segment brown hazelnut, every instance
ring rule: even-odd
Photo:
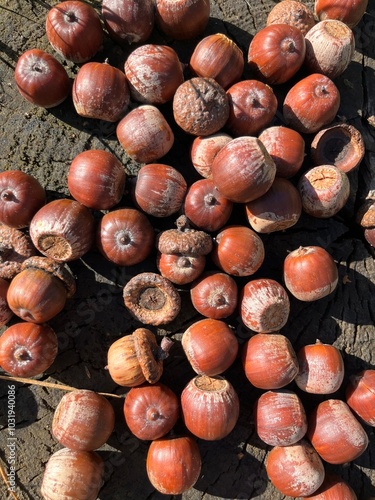
[[[173,112],[176,123],[187,133],[198,136],[206,136],[218,132],[225,124],[229,115],[229,104],[227,95],[223,87],[212,78],[196,77],[186,81],[179,86],[176,91],[173,100]]]
[[[143,323],[156,326],[168,323],[175,319],[180,311],[181,305],[181,298],[178,292],[172,283],[167,279],[157,273],[149,272],[145,272],[132,277],[125,286],[123,290],[123,296],[125,305],[132,316]]]

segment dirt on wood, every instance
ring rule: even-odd
[[[375,5],[370,1],[367,11],[359,25],[354,28],[356,52],[347,70],[335,80],[341,94],[341,103],[337,119],[354,125],[363,134],[367,152],[359,168],[350,173],[351,194],[346,206],[331,219],[315,219],[304,214],[295,226],[286,231],[262,235],[266,256],[265,263],[254,277],[266,276],[282,281],[282,263],[288,252],[302,245],[320,245],[330,252],[338,266],[339,284],[333,294],[314,303],[301,302],[291,297],[290,319],[281,332],[289,338],[296,350],[319,339],[340,349],[345,363],[345,376],[343,386],[334,397],[345,399],[345,387],[350,376],[364,369],[375,368],[375,269],[373,249],[367,244],[355,220],[356,211],[366,197],[375,191]],[[105,149],[115,154],[122,162],[130,180],[141,166],[128,157],[115,137],[116,124],[77,116],[70,96],[63,104],[49,110],[34,106],[21,98],[14,81],[14,69],[19,56],[27,49],[38,48],[54,54],[63,64],[72,80],[80,67],[56,55],[48,42],[45,32],[45,20],[49,6],[44,0],[0,0],[0,171],[18,169],[35,176],[46,189],[48,200],[70,196],[67,186],[67,171],[76,154],[89,149]],[[59,315],[49,322],[58,335],[59,353],[53,365],[38,380],[124,395],[128,389],[117,387],[105,369],[107,351],[112,342],[141,325],[128,314],[123,302],[122,289],[130,278],[141,271],[156,271],[155,251],[143,264],[125,268],[107,262],[95,248],[78,260],[69,264],[76,278],[77,292]],[[240,417],[234,430],[224,439],[213,442],[198,440],[202,458],[202,472],[194,487],[179,497],[190,500],[249,499],[277,500],[284,498],[267,479],[265,460],[270,447],[261,441],[255,432],[252,413],[255,400],[261,392],[253,387],[245,377],[239,355],[237,360],[224,374],[236,389],[240,399]],[[53,413],[62,396],[62,391],[41,386],[16,383],[16,424],[15,493],[18,499],[38,500],[44,468],[50,456],[62,446],[51,435]],[[123,399],[111,398],[117,416],[115,430],[106,444],[98,451],[105,463],[104,484],[99,495],[100,500],[141,499],[160,499],[168,497],[155,491],[147,477],[145,463],[149,443],[135,438],[126,426],[123,415]],[[233,39],[246,55],[251,38],[264,24],[274,1],[212,0],[210,22],[201,37],[221,31]],[[183,304],[181,314],[165,328],[153,328],[159,341],[165,334],[175,340],[161,380],[179,394],[194,374],[180,345],[181,335],[191,323],[201,318],[191,304],[188,285],[179,288]],[[375,429],[365,425],[369,438],[368,449],[355,462],[337,466],[325,464],[327,471],[336,473],[349,483],[360,500],[375,498]],[[161,106],[175,133],[175,145],[162,161],[177,168],[190,184],[200,177],[191,164],[189,155],[192,138],[183,133],[173,121],[171,105]],[[9,436],[7,418],[8,382],[0,380],[0,459],[6,475],[9,467]],[[122,69],[125,59],[133,47],[123,48],[114,43],[106,33],[103,49],[92,60],[102,61],[107,57],[111,64]],[[182,63],[187,65],[198,39],[185,42],[170,40],[156,28],[149,42],[168,44],[176,50]],[[227,319],[235,332],[241,347],[251,334],[243,325],[238,312]],[[303,394],[291,383],[303,400],[307,413],[324,397]],[[274,123],[282,123],[281,106],[288,84],[274,89],[280,105]],[[174,227],[174,216],[152,221],[156,230]],[[231,222],[246,223],[241,206],[233,211]],[[0,479],[0,499],[12,498],[6,484]],[[128,191],[119,205],[132,207],[132,201]],[[89,1],[100,13],[100,1]],[[248,280],[240,278],[237,283],[241,286]],[[209,258],[206,268],[215,268]],[[244,79],[251,76],[245,68]],[[306,137],[307,152],[310,138]]]

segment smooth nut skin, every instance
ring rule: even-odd
[[[181,344],[190,364],[195,372],[200,375],[206,375],[211,376],[220,375],[229,368],[237,357],[238,349],[238,342],[233,332],[224,321],[207,318],[198,321],[189,326],[182,335]]]
[[[200,35],[204,30],[208,23],[210,15],[210,4],[209,0],[156,0],[155,4],[156,8],[156,23],[161,30],[168,36],[178,40],[190,40]]]
[[[129,105],[130,98],[130,94],[126,78],[123,72],[107,63],[92,62],[88,62],[81,66],[73,82],[72,97],[74,106],[78,114],[83,117],[102,120],[110,122],[116,122],[124,116]]]
[[[290,178],[297,174],[303,163],[305,155],[305,142],[301,134],[294,130],[284,126],[271,126],[263,130],[260,134],[258,138],[263,143],[271,157],[274,161],[276,166],[276,176],[284,178]],[[289,0],[282,0],[285,2]]]
[[[346,401],[350,408],[369,426],[375,427],[375,370],[371,369],[366,369],[350,377],[346,389]]]
[[[281,24],[271,24],[263,28],[257,32],[251,41],[248,51],[248,63],[251,71],[261,79],[271,85],[275,85],[285,83],[293,77],[301,67],[304,61],[306,48],[304,36],[300,30],[294,26],[283,23]]]
[[[96,237],[96,243],[99,250],[109,261],[121,266],[131,266],[139,263],[146,259],[151,253],[154,247],[155,235],[155,231],[147,216],[137,209],[129,208],[121,208],[107,213],[103,216],[98,225]]]
[[[358,24],[362,18],[366,10],[368,4],[368,0],[316,0],[314,5],[316,14],[319,20],[331,19],[340,20],[352,28]]]
[[[225,89],[226,89],[241,79],[244,68],[244,57],[242,51],[235,42],[225,35],[221,33],[216,33],[203,38],[195,47],[194,51],[190,59],[190,67],[196,75],[202,77],[213,78]]]
[[[298,363],[296,354],[291,343],[288,338],[283,335],[276,333],[257,333],[246,342],[242,351],[242,362],[246,377],[254,387],[266,390],[273,390],[282,388],[293,381],[298,372]],[[263,369],[267,365],[267,370]]]
[[[318,404],[309,415],[308,420],[308,425],[307,436],[311,443],[322,459],[331,464],[343,464],[354,460],[364,453],[368,445],[369,441],[368,435],[349,407],[344,401],[337,399],[328,399]]]
[[[156,260],[156,263],[161,275],[173,283],[179,285],[185,285],[192,282],[200,276],[204,270],[206,263],[206,258],[204,255],[165,253],[158,252]]]
[[[153,163],[167,154],[174,144],[174,134],[169,124],[161,112],[156,106],[145,104],[133,109],[121,119],[116,128],[116,135],[121,145],[129,156],[134,160],[141,163]]]
[[[79,153],[73,160],[68,171],[67,182],[69,191],[74,198],[85,206],[98,210],[107,210],[119,203],[124,193],[126,178],[126,172],[120,161],[110,151],[92,149]]]
[[[16,65],[14,76],[17,87],[21,95],[32,104],[46,108],[52,108],[62,103],[68,96],[71,90],[71,85],[69,77],[65,69],[59,61],[51,55],[39,49],[30,49],[23,53],[19,58]]]
[[[190,380],[183,390],[181,396],[181,405],[184,422],[189,431],[200,439],[211,441],[222,439],[228,435],[234,428],[237,422],[239,415],[239,399],[237,394],[231,383],[221,376],[210,377],[206,375],[198,375]]]
[[[176,122],[186,133],[198,136],[207,136],[218,132],[225,124],[229,116],[229,105],[228,98],[224,89],[213,78],[195,77],[186,81],[179,86],[176,91],[173,98],[173,114]]]
[[[102,45],[104,34],[99,16],[94,8],[90,5],[79,0],[68,0],[55,5],[49,10],[46,20],[46,35],[52,47],[63,57],[76,63],[82,63],[88,61],[98,52]]]
[[[219,151],[214,160],[211,167],[212,179],[214,183],[223,196],[235,203],[245,203],[253,200],[265,194],[272,184],[276,174],[276,166],[263,144],[255,137],[238,137],[232,140]]]
[[[357,500],[357,496],[352,488],[340,477],[335,474],[330,473],[326,473],[324,480],[321,486],[311,495],[304,497],[313,500]]]
[[[224,128],[234,137],[249,136],[256,136],[264,128],[270,125],[276,113],[278,102],[275,94],[269,85],[255,79],[247,79],[234,84],[227,90],[227,94],[229,103],[229,116]]]
[[[189,436],[167,436],[152,441],[148,450],[146,461],[146,470],[148,478],[155,489],[161,493],[167,495],[179,495],[190,489],[196,482],[200,476],[202,463],[199,447],[193,437]]]
[[[31,377],[42,374],[45,371],[53,364],[58,352],[58,339],[53,329],[47,324],[40,325],[27,322],[21,322],[9,326],[3,333],[0,338],[0,366],[12,376],[25,377]]]
[[[135,49],[128,57],[125,62],[124,70],[129,86],[131,95],[133,99],[139,102],[149,104],[162,104],[172,100],[175,92],[184,80],[182,65],[174,49],[166,45],[150,44],[146,44]]]
[[[0,223],[4,224],[13,228],[23,228],[29,226],[34,215],[46,202],[46,193],[44,189],[37,179],[31,175],[18,170],[9,170],[0,173]],[[33,196],[29,196],[32,191]]]
[[[346,173],[358,167],[364,157],[365,151],[365,146],[363,137],[359,130],[347,123],[338,123],[321,130],[316,134],[312,140],[310,152],[312,161],[316,165],[333,165]]]
[[[355,47],[355,41],[353,31],[344,23],[338,20],[325,20],[319,22],[309,30],[305,37],[306,43],[306,55],[304,60],[304,64],[310,73],[321,73],[332,79],[336,78],[344,72],[353,58]]]
[[[145,42],[150,36],[154,27],[155,19],[155,7],[152,0],[143,0],[141,4],[135,0],[126,0],[122,1],[114,0],[102,0],[102,18],[105,26],[111,38],[121,45],[126,47],[130,44],[141,43]]]
[[[220,150],[224,146],[233,138],[230,135],[224,132],[219,132],[206,136],[199,136],[194,139],[192,144],[190,153],[193,166],[202,177],[207,178],[212,178],[211,167],[213,161],[216,155]]]
[[[299,247],[287,255],[284,261],[283,272],[284,282],[287,288],[293,296],[302,301],[313,301],[327,296],[333,292],[336,288],[338,283],[338,272],[337,267],[331,255],[324,249],[318,246]]]
[[[314,13],[307,5],[300,1],[292,0],[285,0],[274,5],[268,14],[266,23],[267,25],[274,24],[286,24],[297,27],[304,35],[315,25]]]
[[[73,391],[65,394],[60,401],[54,413],[52,424],[52,433],[59,443],[72,450],[91,451],[100,448],[109,438],[114,428],[115,420],[115,415],[113,407],[105,397],[92,391],[83,389]]]
[[[322,128],[332,122],[335,118],[340,106],[340,94],[338,89],[331,79],[324,75],[318,73],[314,73],[300,80],[290,89],[285,97],[283,104],[283,114],[286,125],[301,133],[309,134],[318,132]]]
[[[44,500],[61,500],[64,498],[73,498],[77,500],[96,500],[100,489],[102,487],[104,479],[104,463],[102,458],[94,451],[76,451],[66,448],[62,448],[51,455],[46,465],[41,486],[41,493]]]
[[[297,386],[302,390],[308,393],[317,394],[331,394],[339,390],[344,378],[344,363],[340,352],[335,346],[328,344],[324,344],[318,340],[313,344],[303,346],[297,353],[297,357],[299,366],[299,371],[295,379]]]
[[[94,218],[89,209],[75,200],[65,199],[58,199],[50,202],[43,206],[34,216],[30,224],[30,236],[35,247],[44,255],[60,262],[68,262],[82,257],[92,246],[94,239]]]
[[[285,325],[289,317],[290,307],[290,303],[288,295],[283,286],[273,279],[263,278],[248,281],[243,287],[240,300],[240,312],[243,323],[250,329],[256,332],[266,333],[277,332]]]
[[[257,399],[254,410],[254,423],[257,434],[264,442],[271,446],[289,446],[299,441],[305,436],[307,429],[307,417],[301,400],[294,391],[280,389],[276,391],[269,391],[265,392]]]
[[[307,440],[303,439],[293,445],[285,446],[275,446],[268,454],[266,460],[266,469],[269,479],[273,484],[283,495],[295,497],[304,497],[315,492],[322,485],[325,475],[325,471],[323,463],[318,454]]]
[[[138,439],[145,440],[154,440],[164,436],[175,426],[180,414],[180,407],[179,400],[174,392],[166,385],[159,382],[152,385],[144,384],[138,387],[134,387],[127,393],[123,409],[125,419],[126,423],[130,430]]]

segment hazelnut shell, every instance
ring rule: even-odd
[[[36,250],[29,236],[19,230],[0,223],[0,277],[4,279],[10,280],[21,271],[22,262],[26,259],[36,254]]]

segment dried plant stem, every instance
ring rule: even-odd
[[[49,388],[61,390],[66,391],[72,391],[77,390],[77,388],[65,385],[36,380],[28,378],[0,375],[0,379],[15,382],[41,386]],[[110,397],[122,399],[126,396],[124,395],[119,395],[111,393],[98,392],[98,394],[106,397]]]
[[[9,481],[7,475],[6,471],[1,461],[0,462],[0,474],[9,492],[11,497],[15,500],[19,500],[19,499],[13,490],[11,489]]]

